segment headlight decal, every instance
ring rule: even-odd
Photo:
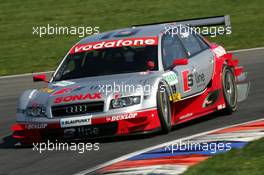
[[[37,117],[41,117],[45,116],[46,112],[46,108],[42,105],[36,104],[38,105],[34,105],[27,107],[27,109],[25,111],[26,114],[30,116]]]
[[[136,104],[140,104],[141,99],[140,96],[128,96],[130,97],[125,97],[113,99],[111,100],[110,109],[122,108],[125,107],[136,105]]]

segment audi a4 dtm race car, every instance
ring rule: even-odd
[[[25,91],[18,100],[16,119],[17,123],[12,126],[13,137],[17,139],[17,143],[28,143],[51,139],[83,139],[113,136],[118,136],[159,131],[167,133],[171,130],[172,126],[181,123],[218,111],[229,114],[237,110],[238,102],[246,99],[249,89],[249,83],[247,79],[247,75],[238,64],[238,60],[233,59],[232,53],[227,53],[222,46],[210,42],[194,30],[193,26],[208,26],[225,25],[226,28],[231,27],[229,16],[216,17],[150,24],[121,29],[86,37],[72,47],[62,61],[49,82],[44,74],[33,75],[34,81],[44,81],[48,83],[47,87],[38,90],[34,89]]]

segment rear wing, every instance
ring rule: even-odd
[[[145,26],[150,25],[168,24],[173,24],[180,25],[178,24],[185,25],[192,27],[205,27],[220,26],[224,26],[224,30],[223,34],[225,34],[229,32],[227,31],[231,31],[231,23],[230,16],[228,15],[221,15],[223,16],[218,16],[199,18],[187,19],[183,20],[171,21],[162,22],[145,24],[139,25],[134,25],[133,27]],[[220,34],[219,32],[216,34]],[[210,34],[211,33],[207,34],[210,35]],[[203,33],[202,35],[204,35]]]

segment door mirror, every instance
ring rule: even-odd
[[[48,82],[48,81],[45,74],[36,74],[38,75],[33,75],[33,81],[36,82],[42,81],[47,82]]]
[[[189,61],[187,58],[179,58],[181,59],[177,58],[173,60],[173,66],[176,67],[174,66],[184,65],[188,65]]]

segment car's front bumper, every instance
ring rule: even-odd
[[[24,143],[40,142],[44,141],[48,139],[64,140],[85,139],[104,137],[126,135],[155,130],[156,129],[160,128],[160,124],[158,116],[157,108],[155,108],[126,113],[123,113],[111,116],[103,116],[99,118],[91,118],[91,123],[87,125],[67,127],[63,127],[60,122],[22,122],[14,124],[11,128],[13,132],[13,137]],[[134,115],[128,115],[132,113]]]

